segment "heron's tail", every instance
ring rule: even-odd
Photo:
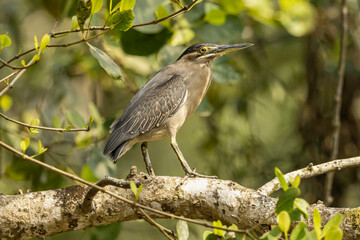
[[[104,155],[108,155],[113,161],[115,163],[116,163],[118,158],[120,158],[123,153],[124,148],[126,144],[126,141],[125,141],[114,149],[112,150],[110,150],[107,148],[108,144],[106,145],[103,153]]]

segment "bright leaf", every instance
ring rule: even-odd
[[[187,240],[189,236],[189,231],[187,222],[182,220],[179,220],[176,225],[177,236],[178,238],[176,239],[181,240]]]
[[[299,224],[295,226],[295,227],[292,231],[290,236],[290,240],[301,240],[305,238],[306,231],[307,227],[305,223],[304,222],[300,222]]]
[[[123,11],[128,10],[132,10],[134,8],[135,4],[135,0],[121,0],[120,5],[120,10]]]
[[[156,15],[157,20],[160,19],[161,19],[168,16],[169,14],[165,7],[161,5],[159,5],[155,13]],[[163,21],[159,23],[159,24],[164,26],[168,28],[171,28],[170,22],[169,18],[168,20]]]
[[[226,19],[226,14],[220,9],[213,9],[206,13],[205,17],[205,21],[206,21],[214,25],[221,25],[225,23]]]
[[[134,19],[134,14],[132,10],[127,10],[123,11],[118,11],[114,12],[109,21],[110,25],[121,31],[126,31],[131,28],[133,19]]]
[[[38,40],[36,35],[34,35],[34,46],[37,51],[38,49]]]
[[[332,228],[334,229],[330,229],[328,233],[325,236],[325,240],[341,240],[343,236],[343,231],[339,228]]]
[[[77,21],[77,16],[73,16],[72,19],[72,25],[71,30],[73,30],[79,27],[78,20]]]
[[[39,126],[40,122],[40,120],[38,119],[32,119],[30,125],[37,126]],[[38,134],[39,133],[39,129],[33,128],[29,128],[29,131],[34,134]]]
[[[28,148],[30,143],[30,139],[28,138],[24,139],[22,142],[21,140],[20,146],[23,153],[24,155],[27,148]]]
[[[326,224],[323,229],[321,236],[322,237],[326,236],[330,230],[334,228],[338,228],[342,220],[342,215],[338,213],[339,214],[337,214],[330,219]]]
[[[13,101],[11,97],[7,95],[3,95],[0,99],[0,104],[1,110],[2,108],[4,112],[8,111],[11,108]]]
[[[220,229],[214,228],[214,234],[218,236],[223,237],[225,235],[225,231]],[[216,227],[223,227],[223,226],[220,220],[216,221],[213,221],[213,226]]]
[[[32,60],[33,60],[34,63],[39,62],[40,58],[39,55],[35,54],[37,55],[34,55]]]
[[[23,60],[21,60],[21,65],[25,67],[26,65],[25,61]]]
[[[298,187],[300,185],[301,179],[299,173],[297,176],[296,174],[295,180],[294,178],[293,185],[294,187]]]
[[[88,45],[90,49],[91,54],[97,59],[100,65],[112,78],[116,79],[120,79],[122,78],[122,74],[121,70],[117,64],[104,52],[97,48],[93,46],[88,43]]]
[[[92,1],[90,0],[78,0],[78,6],[77,4],[76,14],[78,22],[78,24],[82,32],[84,32],[84,26],[85,22],[90,15],[91,15],[92,5]]]
[[[1,51],[3,48],[8,47],[11,45],[11,41],[10,37],[9,37],[6,35],[0,35],[0,54],[1,52]]]
[[[85,164],[82,168],[81,173],[81,177],[85,180],[91,182],[97,182],[99,179],[96,177],[88,164]]]
[[[279,181],[281,186],[285,192],[288,188],[289,188],[287,183],[282,172],[276,167],[275,168],[275,174]]]
[[[48,44],[50,40],[50,36],[47,34],[46,34],[42,37],[39,50],[41,50],[45,49]]]
[[[317,238],[320,239],[321,233],[321,219],[318,209],[314,209],[313,214],[313,218],[314,228]]]
[[[294,202],[294,204],[303,214],[306,219],[308,219],[308,214],[307,209],[309,206],[308,202],[305,200],[300,198],[296,198]]]
[[[287,211],[289,212],[293,210],[294,201],[298,195],[299,197],[300,191],[298,188],[290,187],[289,189],[281,194],[276,205],[276,213],[280,213],[282,211]]]
[[[72,126],[70,125],[68,125],[65,130],[65,132],[66,132],[72,129]]]
[[[94,14],[101,10],[101,9],[103,5],[103,0],[91,0],[92,4],[92,9],[91,14]]]
[[[287,235],[288,231],[290,227],[290,222],[291,224],[289,213],[285,211],[281,211],[277,217],[277,219],[278,225],[280,229],[284,234],[285,235]]]

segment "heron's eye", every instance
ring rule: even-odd
[[[207,50],[207,48],[205,47],[201,47],[199,50],[200,53],[205,53]]]

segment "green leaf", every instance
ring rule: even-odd
[[[137,187],[134,181],[130,181],[130,187],[132,191],[135,196],[134,202],[137,202],[138,195],[139,195],[142,188],[142,186],[141,184],[139,188],[139,189]],[[138,190],[140,189],[140,191]],[[140,188],[141,187],[141,190]]]
[[[81,115],[76,111],[74,110],[70,110],[72,111],[67,111],[65,114],[67,120],[71,125],[81,127],[85,125],[85,122]]]
[[[40,47],[39,50],[44,50],[48,44],[50,40],[50,36],[47,34],[45,34],[42,38],[40,43]]]
[[[25,67],[26,65],[25,61],[23,60],[21,60],[21,65]]]
[[[290,236],[290,240],[306,240],[305,235],[306,235],[306,231],[307,227],[305,223],[304,222],[300,222],[299,224],[295,226],[295,227],[292,231]]]
[[[156,20],[161,19],[168,16],[169,14],[169,13],[164,6],[160,5],[159,5],[155,13],[156,15]],[[170,29],[171,28],[170,19],[163,21],[159,23],[159,24],[164,26]]]
[[[325,240],[341,240],[343,236],[343,231],[339,228],[333,228],[328,231],[328,232],[325,236]]]
[[[78,0],[78,6],[77,4],[76,14],[78,22],[78,24],[82,32],[84,32],[84,26],[85,22],[90,15],[91,15],[92,7],[92,1],[90,0]]]
[[[35,63],[39,62],[40,58],[39,55],[35,54],[37,55],[34,55],[32,59],[33,61],[33,63]]]
[[[294,202],[294,204],[303,214],[306,219],[308,219],[308,214],[307,209],[309,206],[308,202],[305,200],[300,198],[296,198]]]
[[[317,240],[317,237],[315,231],[310,231],[312,232],[305,231],[306,236],[305,239],[308,240]]]
[[[132,10],[126,10],[122,11],[118,11],[114,12],[109,21],[110,25],[114,27],[118,30],[122,31],[126,31],[130,29],[131,28],[134,17],[134,14]]]
[[[38,49],[38,40],[36,35],[34,35],[34,46],[37,51]]]
[[[182,220],[179,220],[176,225],[177,237],[178,237],[177,240],[187,240],[189,236],[189,231],[187,222]]]
[[[85,180],[91,182],[97,182],[99,179],[96,177],[88,164],[85,164],[82,168],[81,173],[81,177]]]
[[[120,10],[123,11],[128,10],[132,10],[134,8],[135,4],[135,0],[121,0],[120,3]]]
[[[72,126],[70,125],[68,125],[65,130],[65,132],[66,132],[72,129]]]
[[[88,126],[90,128],[93,122],[93,116],[90,116]]]
[[[119,9],[120,10],[121,1],[119,1],[112,10],[111,12],[114,12]]]
[[[289,187],[286,181],[282,172],[276,167],[275,168],[275,174],[279,181],[281,186],[282,187],[285,192]]]
[[[281,211],[277,217],[277,219],[278,225],[280,229],[284,234],[285,235],[287,235],[288,232],[290,227],[290,222],[291,224],[289,213],[285,211]]]
[[[97,48],[93,46],[88,43],[88,45],[90,49],[91,54],[97,59],[100,65],[112,78],[117,79],[121,79],[123,75],[122,74],[121,70],[117,64],[104,52]]]
[[[244,10],[243,0],[219,0],[219,3],[227,13],[236,15],[240,13],[240,12]]]
[[[260,239],[279,239],[282,234],[281,230],[280,230],[279,226],[275,226],[275,227],[270,230],[272,231],[267,232],[262,235]]]
[[[39,126],[40,122],[40,120],[38,119],[32,119],[30,123],[30,125],[37,126]],[[38,134],[39,133],[39,129],[33,128],[29,128],[29,131],[34,134]]]
[[[224,237],[226,232],[225,231],[220,229],[214,228],[214,234],[221,237]],[[223,226],[220,220],[216,220],[218,221],[213,221],[213,226],[216,227],[223,227]]]
[[[293,210],[294,202],[297,196],[299,196],[300,192],[301,191],[297,188],[291,187],[289,189],[281,194],[276,205],[276,213],[280,213],[282,211],[286,211],[290,212]]]
[[[323,229],[321,236],[322,237],[326,236],[330,230],[334,228],[338,228],[342,220],[342,216],[339,212],[338,214],[334,215],[326,224]]]
[[[318,209],[314,209],[313,214],[313,218],[314,228],[317,238],[320,239],[321,233],[321,219]]]
[[[33,158],[45,152],[48,148],[43,148],[42,145],[41,141],[39,140],[38,146],[39,145],[38,153],[37,153],[31,157],[33,157]]]
[[[206,230],[203,234],[203,240],[218,240],[219,237],[210,231],[208,230]]]
[[[182,28],[180,29],[175,31],[171,37],[169,44],[172,46],[176,46],[184,44],[191,41],[195,36],[195,34],[193,30],[189,28]]]
[[[205,21],[209,22],[210,24],[217,25],[221,25],[225,23],[226,19],[226,15],[222,10],[218,9],[213,9],[206,13],[205,17]]]
[[[0,35],[0,54],[2,50],[2,49],[6,47],[9,47],[11,44],[11,38],[6,35]]]
[[[10,109],[13,103],[13,101],[11,97],[7,95],[3,95],[0,99],[0,106],[3,111],[6,112]]]
[[[299,174],[297,175],[296,176],[294,180],[292,185],[295,187],[298,187],[300,185],[301,179]]]
[[[22,140],[20,144],[21,149],[23,153],[24,155],[27,148],[28,148],[30,143],[30,139],[29,138],[25,138],[27,139]]]
[[[92,7],[91,14],[94,14],[101,10],[101,9],[103,5],[103,0],[91,0],[92,4]]]
[[[79,26],[77,16],[73,16],[72,19],[72,25],[71,30],[77,29]]]

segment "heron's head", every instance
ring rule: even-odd
[[[249,43],[236,44],[228,45],[220,45],[205,43],[199,43],[191,46],[185,50],[182,54],[177,60],[181,60],[195,62],[205,63],[209,63],[211,62],[215,59],[227,53],[240,50],[253,46],[255,44]]]

